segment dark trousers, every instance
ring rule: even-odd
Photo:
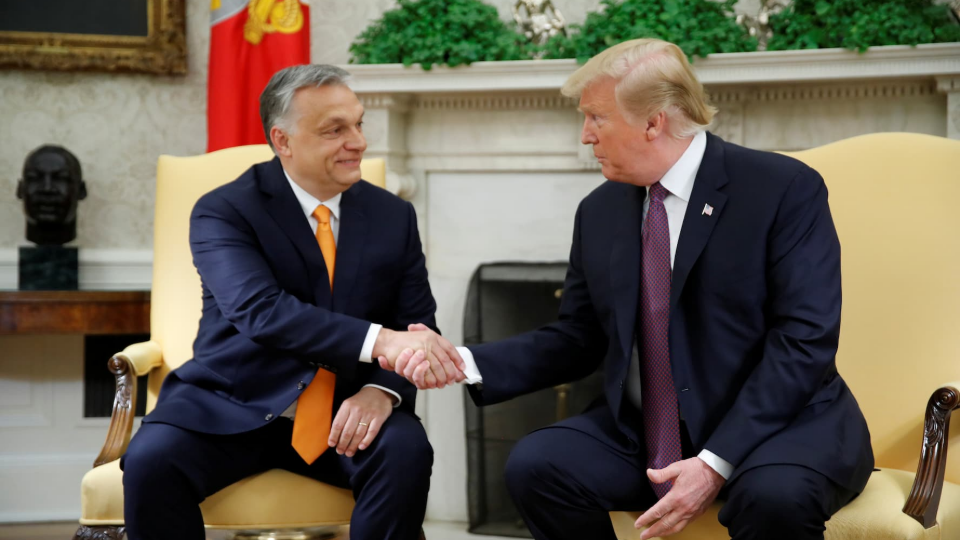
[[[583,414],[530,434],[515,446],[507,462],[506,475],[508,489],[524,520],[537,540],[583,539],[616,540],[608,511],[643,511],[655,504],[657,499],[647,479],[645,452],[629,453],[625,437],[618,429],[607,406],[603,405]],[[845,489],[813,470],[793,465],[762,466],[745,472],[721,491],[721,498],[727,499],[719,518],[734,540],[804,540],[823,539],[824,522],[857,494]],[[691,457],[687,438],[684,432],[684,457]]]
[[[235,435],[209,435],[159,423],[143,423],[122,460],[126,528],[128,540],[204,540],[204,529],[199,504],[208,496],[245,477],[274,468],[284,469],[337,486],[352,489],[356,504],[352,518],[350,535],[353,540],[414,540],[418,538],[425,512],[433,454],[422,425],[413,414],[397,409],[387,420],[372,445],[351,458],[339,455],[331,448],[309,467],[291,447],[292,420],[280,418],[260,429]]]

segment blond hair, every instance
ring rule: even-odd
[[[637,39],[624,42],[607,49],[592,58],[569,78],[560,91],[565,96],[578,99],[585,88],[600,78],[609,77],[617,81],[615,92],[616,102],[630,122],[643,122],[662,111],[667,114],[669,134],[678,138],[685,138],[707,129],[718,109],[709,104],[702,83],[696,78],[684,52],[675,44],[657,39]]]

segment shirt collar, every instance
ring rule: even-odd
[[[688,147],[677,162],[673,165],[661,179],[660,183],[672,194],[689,203],[696,176],[705,153],[707,139],[705,131],[701,131],[696,134]]]
[[[335,219],[339,220],[340,209],[341,193],[326,201],[321,201],[296,184],[284,168],[284,174],[292,189],[305,215],[310,218],[318,206],[323,205],[329,208]]]

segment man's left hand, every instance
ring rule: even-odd
[[[386,392],[374,387],[364,387],[358,393],[344,401],[338,411],[332,423],[328,446],[335,447],[338,454],[345,454],[349,457],[353,457],[358,450],[363,450],[369,447],[378,434],[380,429],[388,417],[392,414],[395,398]]]
[[[647,474],[651,482],[659,484],[673,479],[672,488],[659,502],[639,517],[635,524],[635,528],[650,527],[641,534],[641,540],[657,537],[664,537],[680,532],[686,525],[705,512],[715,499],[725,482],[723,477],[698,457],[694,457],[674,463],[665,468],[657,470],[648,469]]]

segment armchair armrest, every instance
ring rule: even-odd
[[[925,529],[935,525],[944,481],[949,435],[950,418],[952,411],[960,406],[960,381],[941,386],[931,396],[928,402],[925,417],[921,456],[913,486],[902,511],[919,522]]]
[[[108,369],[116,377],[116,392],[110,424],[105,443],[94,463],[94,467],[116,460],[124,453],[130,440],[135,412],[137,389],[137,377],[145,374],[162,364],[162,355],[160,347],[157,343],[150,341],[132,345],[112,357],[108,363]]]
[[[130,363],[137,377],[147,374],[155,368],[160,366],[162,362],[162,354],[160,346],[155,342],[149,341],[131,345],[125,348],[122,352],[117,354],[116,357],[121,357],[126,359]]]

